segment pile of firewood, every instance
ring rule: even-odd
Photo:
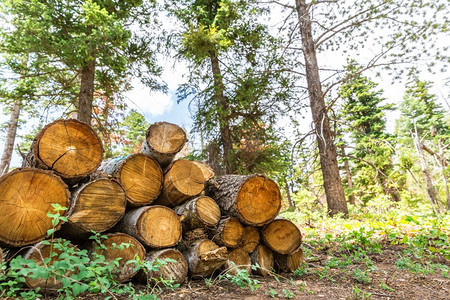
[[[146,281],[145,274],[135,274],[135,268],[125,263],[137,257],[151,261],[168,258],[177,261],[166,264],[149,276],[171,278],[180,283],[191,277],[206,277],[222,269],[234,274],[239,267],[260,275],[267,275],[274,271],[292,271],[298,268],[303,258],[301,248],[301,234],[297,226],[288,220],[276,219],[281,207],[281,195],[276,182],[262,175],[227,175],[215,177],[211,168],[204,163],[174,158],[186,142],[186,134],[179,126],[165,122],[155,123],[148,128],[141,152],[127,156],[103,160],[103,147],[100,139],[90,126],[76,120],[56,120],[44,127],[36,137],[23,163],[23,168],[12,171],[0,178],[0,246],[15,249],[27,246],[22,255],[41,264],[43,259],[50,256],[50,247],[41,241],[47,238],[47,231],[55,227],[57,235],[82,248],[96,249],[95,244],[88,243],[92,231],[105,233],[108,237],[102,251],[106,258],[112,260],[121,257],[117,280],[121,282],[130,280],[134,277]],[[28,278],[27,285],[31,288],[40,287],[44,290],[58,288],[59,282]],[[68,221],[53,225],[48,213],[53,213],[55,204],[69,209],[60,213],[66,215]],[[121,250],[111,246],[129,242],[132,246]],[[0,250],[0,263],[4,258],[4,251]],[[251,265],[259,266],[252,270]]]

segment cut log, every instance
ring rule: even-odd
[[[185,281],[188,273],[188,265],[186,260],[181,252],[175,249],[164,249],[150,252],[146,257],[146,261],[151,262],[153,266],[158,266],[158,271],[150,271],[148,272],[140,271],[137,278],[140,283],[146,284],[150,283],[157,284],[161,279],[166,280],[171,280],[175,283],[181,284]],[[168,262],[164,260],[171,259],[176,262]],[[162,266],[157,260],[163,261]]]
[[[163,190],[160,197],[153,203],[170,207],[174,207],[180,205],[188,199],[201,193],[204,188],[204,180],[203,175],[199,167],[196,166],[192,161],[184,160],[177,160],[167,169],[164,178]]]
[[[242,241],[244,232],[244,228],[237,218],[231,217],[228,217],[221,219],[218,225],[216,230],[211,231],[211,240],[221,246],[225,246],[231,248],[235,248],[239,247]]]
[[[184,232],[183,230],[183,238],[182,243],[185,247],[189,248],[197,242],[205,239],[209,239],[209,233],[207,228],[197,228],[190,231]],[[181,251],[188,250],[183,248],[179,251]]]
[[[289,254],[293,252],[299,248],[301,244],[302,238],[301,233],[298,227],[290,221],[285,219],[278,219],[273,221],[262,229],[262,239],[267,246],[273,250],[281,254]]]
[[[58,175],[66,179],[70,179],[72,183],[93,173],[98,167],[102,161],[103,157],[103,148],[101,140],[93,129],[87,124],[74,119],[57,120],[47,125],[38,133],[33,142],[30,151],[25,159],[23,163],[23,167],[35,167],[53,171]]]
[[[158,122],[151,125],[146,132],[146,138],[142,147],[142,152],[151,156],[163,167],[168,166],[172,161],[177,153],[181,151],[187,140],[185,131],[177,125],[166,122]]]
[[[227,274],[233,275],[237,274],[239,270],[246,270],[248,274],[251,274],[252,269],[251,264],[251,259],[248,253],[242,249],[240,248],[234,248],[236,249],[229,250],[228,253],[228,258],[224,266],[224,270],[225,270]]]
[[[174,246],[180,241],[182,236],[181,223],[178,217],[173,210],[164,206],[154,205],[156,206],[147,206],[133,209],[126,213],[122,221],[118,223],[117,230],[132,235],[144,244],[145,246],[156,249],[166,248]]]
[[[187,260],[191,277],[206,277],[212,275],[214,271],[220,269],[224,265],[226,261],[228,256],[226,247],[220,247],[212,241],[208,240],[202,240],[193,245],[185,254],[186,260]]]
[[[124,157],[114,158],[104,161],[96,173],[96,176],[110,176],[118,180],[126,192],[127,197],[127,201],[130,206],[142,206],[150,204],[157,198],[160,193],[162,186],[163,175],[162,170],[158,163],[150,157],[142,153],[138,153]]]
[[[202,162],[194,161],[193,161],[200,169],[203,175],[204,179],[205,182],[210,179],[214,177],[215,174],[212,168],[207,164]]]
[[[64,207],[68,207],[70,195],[66,185],[60,178],[51,172],[38,169],[33,169],[26,168],[22,169],[17,169],[1,177],[0,178],[0,244],[16,247],[33,244],[42,240],[47,236],[47,231],[53,228],[52,223],[52,219],[47,216],[47,213],[55,211],[51,204],[58,204]],[[60,214],[65,215],[66,211],[61,211]],[[59,223],[55,229],[59,229],[61,224]]]
[[[1,247],[0,249],[0,265],[5,261],[5,257],[3,256],[5,256],[3,251]]]
[[[272,273],[274,266],[274,258],[273,253],[269,248],[264,245],[260,244],[256,249],[251,255],[251,258],[252,264],[258,266],[255,270],[253,270],[255,274],[259,275],[264,276],[270,275]]]
[[[123,233],[112,233],[107,235],[107,239],[102,241],[102,245],[106,247],[100,247],[95,241],[92,246],[92,252],[104,255],[106,261],[113,261],[120,258],[118,267],[113,269],[114,279],[118,282],[123,282],[131,280],[134,275],[136,275],[137,271],[134,262],[126,263],[132,260],[142,260],[145,258],[146,252],[144,247],[138,240],[131,236]]]
[[[68,213],[68,222],[63,225],[61,230],[65,235],[73,238],[77,237],[82,238],[93,231],[98,232],[103,232],[113,227],[124,215],[127,201],[125,192],[119,183],[115,180],[101,178],[82,185],[75,190],[72,194],[70,207]]]
[[[280,272],[293,272],[299,268],[304,261],[305,261],[303,252],[301,248],[299,248],[290,254],[281,254],[274,252],[275,268]]]
[[[50,261],[48,265],[52,265],[55,262],[60,261],[59,257],[63,252],[57,249],[51,245],[44,244],[43,242],[40,242],[28,249],[23,256],[26,260],[27,259],[33,260],[36,264],[40,266],[44,265],[44,260],[50,258]],[[32,289],[40,288],[40,292],[47,293],[54,293],[59,289],[63,287],[60,278],[55,275],[45,279],[43,278],[31,278],[31,274],[25,277],[26,281],[25,282],[28,287]],[[67,270],[64,274],[65,276],[70,277],[75,271]],[[67,247],[77,248],[69,243]]]
[[[206,194],[216,200],[221,209],[223,214],[227,214],[237,218],[246,225],[258,226],[262,226],[272,221],[277,215],[281,206],[281,195],[278,186],[273,180],[261,175],[225,175],[217,178],[216,181],[211,180],[207,182]]]
[[[257,246],[259,245],[260,241],[260,235],[258,229],[254,227],[250,226],[246,226],[245,228],[244,226],[244,234],[242,242],[241,248],[248,253],[250,253],[254,252]]]
[[[187,232],[193,230],[197,228],[206,228],[215,227],[218,223],[221,216],[220,209],[216,202],[211,198],[207,196],[200,196],[187,202],[180,206],[175,207],[174,210],[180,218],[183,228],[183,232]]]

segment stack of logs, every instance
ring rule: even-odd
[[[120,282],[129,281],[134,277],[141,281],[152,280],[143,274],[135,274],[134,267],[125,263],[138,257],[151,261],[168,258],[175,261],[162,266],[159,270],[147,275],[153,278],[171,278],[180,284],[188,277],[207,277],[220,270],[235,273],[241,268],[260,275],[267,275],[274,271],[292,271],[298,268],[303,258],[301,246],[301,234],[297,226],[285,219],[276,219],[281,206],[281,195],[276,182],[262,175],[229,175],[214,177],[214,172],[204,163],[174,158],[186,143],[186,134],[179,126],[165,122],[155,123],[149,127],[140,153],[103,161],[103,147],[100,139],[90,126],[76,120],[56,120],[44,127],[36,137],[28,154],[24,159],[23,168],[12,171],[0,178],[0,246],[8,248],[0,249],[0,262],[4,260],[4,253],[18,253],[41,264],[43,259],[50,256],[51,247],[42,242],[47,236],[47,231],[53,228],[52,221],[46,214],[53,211],[56,203],[69,209],[60,213],[66,214],[68,222],[60,222],[56,227],[56,235],[70,241],[74,247],[90,249],[91,253],[100,247],[88,242],[92,231],[105,233],[109,239],[104,241],[106,248],[101,250],[106,259],[111,260],[121,257],[116,279]],[[61,286],[58,280],[45,280],[27,278],[26,283],[31,288],[39,287],[43,290],[55,290]],[[121,250],[111,246],[129,242],[132,246]],[[20,252],[12,250],[27,246]],[[252,270],[251,265],[258,266]]]

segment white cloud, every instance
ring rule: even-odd
[[[137,81],[133,81],[134,89],[129,92],[125,95],[128,106],[132,108],[136,109],[142,113],[151,115],[152,116],[159,116],[171,110],[174,104],[174,100],[167,94],[160,92],[155,92],[151,91],[147,88]]]

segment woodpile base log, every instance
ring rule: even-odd
[[[106,247],[100,247],[94,242],[92,246],[92,252],[104,255],[106,261],[113,261],[120,258],[118,267],[113,271],[114,275],[114,279],[118,282],[123,282],[131,280],[133,276],[137,273],[134,263],[126,263],[131,260],[144,259],[146,254],[145,249],[140,242],[131,236],[123,233],[112,233],[107,235],[107,239],[102,241],[102,244]]]
[[[171,280],[175,283],[181,284],[186,280],[188,273],[188,265],[186,260],[181,252],[175,249],[164,249],[162,250],[150,251],[146,257],[146,261],[151,262],[154,266],[158,266],[158,271],[150,271],[147,275],[144,271],[140,271],[137,278],[140,283],[146,284],[150,282],[155,284],[159,282],[161,278],[164,280]],[[161,266],[157,260],[160,260],[164,262]],[[174,260],[170,262],[167,262],[166,259]]]
[[[165,173],[164,178],[163,190],[158,198],[153,204],[157,204],[167,206],[172,208],[176,206],[180,205],[188,199],[201,193],[204,188],[204,178],[200,168],[196,166],[196,164],[191,161],[185,160],[177,160],[170,165]]]
[[[51,245],[44,244],[43,242],[40,242],[28,249],[23,256],[26,260],[27,259],[33,260],[36,264],[40,266],[44,265],[44,260],[51,258],[48,266],[59,260],[59,256],[63,252],[57,249],[56,249]],[[40,288],[40,292],[45,293],[55,293],[59,289],[63,287],[61,280],[56,278],[56,276],[44,279],[45,278],[31,278],[31,276],[27,276],[25,282],[28,287],[32,289]],[[64,275],[70,277],[73,273],[73,271],[67,270]],[[75,247],[69,244],[68,244],[68,247]]]
[[[41,241],[47,236],[47,231],[53,228],[51,219],[46,214],[55,212],[51,204],[58,204],[63,207],[69,207],[69,192],[66,185],[60,178],[49,171],[45,171],[37,169],[23,168],[25,169],[17,169],[0,177],[0,243],[8,246],[17,247],[28,245]],[[60,211],[61,215],[65,215],[65,211]],[[55,228],[59,229],[60,223]]]
[[[225,270],[227,274],[234,275],[236,275],[240,269],[245,270],[246,270],[248,274],[251,274],[252,268],[251,259],[248,253],[242,249],[240,248],[236,248],[228,251],[228,258],[224,266],[224,270]]]
[[[36,167],[44,169],[52,170],[58,175],[73,182],[88,176],[95,171],[103,160],[103,147],[100,139],[95,131],[87,124],[74,119],[57,120],[45,126],[38,134],[34,140],[31,149],[23,163],[23,167]]]
[[[62,230],[64,235],[73,238],[82,238],[89,234],[93,231],[101,233],[113,227],[124,215],[127,202],[125,192],[118,182],[110,179],[102,178],[82,185],[73,192],[70,207],[68,211],[68,222],[63,225]]]
[[[185,131],[177,125],[166,122],[158,122],[151,125],[146,132],[146,137],[142,147],[142,152],[156,159],[161,166],[165,167],[171,163],[177,153],[181,151],[187,140]]]
[[[124,217],[116,227],[117,231],[124,232],[131,235],[141,241],[145,246],[156,249],[166,248],[175,246],[182,239],[182,232],[181,223],[178,217],[173,210],[164,206],[155,205],[153,206],[146,206],[139,208],[133,209],[126,213]]]
[[[281,196],[280,191],[277,185],[273,180],[261,175],[223,175],[214,180],[207,181],[206,194],[216,200],[223,213],[236,217],[244,224],[254,226],[262,226],[272,221],[277,215],[281,207]]]
[[[215,227],[218,223],[221,216],[220,209],[216,203],[212,198],[205,196],[200,196],[196,198],[191,200],[190,200],[182,205],[174,208],[175,213],[179,216],[183,226],[183,232],[187,232],[193,230],[197,228],[208,228]]]
[[[211,240],[219,245],[228,247],[233,248],[239,247],[242,241],[244,232],[244,228],[237,218],[232,217],[228,217],[220,220],[220,221],[216,229],[212,230],[210,236]]]
[[[293,252],[301,246],[302,237],[299,228],[295,224],[288,220],[282,219],[277,219],[272,222],[263,228],[262,233],[262,238],[265,244],[274,251],[275,251],[281,254],[289,254]]]
[[[128,204],[131,206],[141,206],[150,204],[157,198],[160,193],[162,186],[163,175],[162,170],[158,163],[150,157],[144,154],[139,153],[124,157],[114,158],[104,161],[97,171],[95,176],[109,176],[117,179],[120,183],[126,192]]]
[[[273,253],[269,248],[264,245],[260,244],[256,249],[251,255],[251,260],[253,265],[257,265],[258,266],[254,272],[255,274],[265,276],[270,275],[272,271],[273,273],[274,264],[274,260]]]
[[[196,243],[185,253],[186,260],[187,260],[191,277],[206,277],[211,275],[217,270],[221,268],[225,263],[227,259],[228,255],[226,247],[220,247],[212,241],[208,240],[204,240]]]
[[[259,245],[260,241],[260,236],[259,231],[257,228],[250,226],[245,226],[244,229],[244,233],[241,248],[248,253],[250,253],[254,252],[257,246]]]
[[[303,252],[301,248],[298,248],[298,249],[290,254],[285,254],[285,255],[274,252],[275,268],[278,272],[291,272],[291,273],[298,269],[305,260],[304,257]]]

